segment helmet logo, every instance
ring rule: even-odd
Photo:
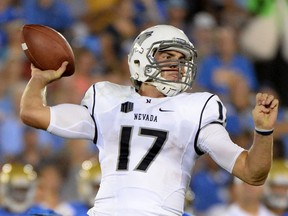
[[[130,62],[130,58],[133,56],[134,52],[136,52],[143,53],[144,51],[144,50],[141,46],[144,41],[151,36],[152,36],[153,31],[147,31],[149,32],[145,32],[139,35],[136,39],[133,44],[130,52],[129,60]]]
[[[136,41],[137,41],[137,44],[141,46],[144,41],[151,36],[152,36],[153,31],[149,31],[144,33],[139,36],[138,37]]]

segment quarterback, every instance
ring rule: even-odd
[[[264,93],[257,93],[255,100],[255,107],[252,112],[255,126],[254,140],[250,149],[244,149],[232,142],[225,128],[226,118],[226,109],[218,96],[207,92],[191,93],[186,91],[191,88],[196,75],[196,50],[183,31],[168,25],[158,25],[149,28],[140,33],[133,43],[128,57],[132,86],[123,86],[107,82],[96,83],[88,89],[80,105],[72,104],[61,104],[54,106],[46,105],[45,88],[48,84],[61,78],[61,74],[65,71],[68,62],[63,62],[62,66],[57,70],[42,71],[31,65],[32,75],[22,97],[20,115],[23,122],[28,125],[45,130],[62,137],[70,138],[92,139],[99,150],[99,158],[102,174],[100,188],[96,196],[94,205],[87,213],[91,216],[181,216],[183,212],[185,193],[191,177],[191,172],[196,158],[203,154],[207,153],[222,167],[234,175],[246,182],[253,185],[262,185],[265,181],[271,166],[273,141],[273,130],[278,111],[278,100],[272,95]]]

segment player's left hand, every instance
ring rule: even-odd
[[[277,119],[279,102],[278,99],[274,98],[274,96],[266,93],[257,93],[256,98],[256,102],[255,107],[252,112],[253,117],[255,126],[256,128],[264,130],[270,130],[274,128]]]

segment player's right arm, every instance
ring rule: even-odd
[[[68,63],[64,62],[61,67],[57,70],[52,70],[42,71],[31,64],[31,78],[28,83],[24,91],[21,99],[20,108],[20,117],[23,122],[24,123],[32,127],[46,130],[48,128],[50,121],[50,109],[46,103],[46,86],[50,83],[61,78],[62,73],[64,72]]]
[[[46,105],[46,101],[45,90],[47,85],[52,82],[61,78],[62,73],[65,71],[67,64],[65,61],[58,70],[54,71],[55,70],[42,71],[36,68],[32,64],[31,69],[32,71],[30,80],[25,89],[21,99],[20,110],[20,116],[22,121],[29,126],[45,130],[47,130],[52,133],[67,138],[77,138],[94,139],[95,125],[93,120],[90,115],[89,111],[83,106],[71,104],[61,104],[56,106],[50,107]]]
[[[50,114],[49,107],[46,106],[45,100],[45,85],[43,85],[41,80],[38,78],[31,78],[24,91],[22,95],[20,106],[20,117],[23,123],[32,127],[33,127],[46,130],[49,124]]]

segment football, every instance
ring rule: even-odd
[[[62,76],[70,76],[74,74],[75,68],[75,60],[73,51],[70,45],[63,35],[54,29],[50,27],[42,25],[32,24],[27,24],[22,26],[21,33],[22,38],[21,45],[24,52],[27,57],[34,66],[42,70],[57,70],[65,60],[69,62],[65,71]]]

